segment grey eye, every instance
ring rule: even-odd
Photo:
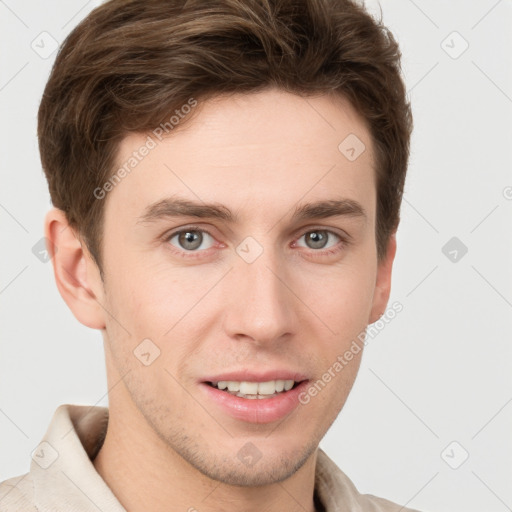
[[[212,246],[213,238],[209,234],[203,231],[189,229],[191,230],[185,230],[174,234],[169,240],[170,243],[179,249],[183,249],[187,251],[194,251],[198,249],[206,249]],[[209,241],[210,243],[209,247],[200,247],[204,244],[208,244]]]
[[[299,240],[304,239],[306,245],[305,246],[311,249],[322,249],[331,247],[337,243],[340,239],[340,237],[334,233],[330,231],[326,230],[313,230],[304,234]],[[300,246],[305,247],[299,243]]]

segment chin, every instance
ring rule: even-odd
[[[185,449],[179,454],[201,473],[211,479],[228,485],[244,487],[255,487],[275,484],[286,480],[298,471],[314,453],[317,447],[316,443],[302,444],[299,450],[291,449],[280,453],[275,450],[259,451],[253,443],[247,441],[238,452],[226,454],[211,453],[207,455],[198,453],[191,453]]]

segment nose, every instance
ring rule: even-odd
[[[224,311],[224,329],[229,337],[237,339],[249,339],[260,345],[267,345],[290,336],[298,326],[298,317],[296,313],[297,301],[290,289],[292,285],[289,281],[284,264],[278,257],[269,250],[264,250],[257,260],[250,263],[235,255],[234,268],[230,273],[226,283]]]

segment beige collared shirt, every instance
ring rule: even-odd
[[[94,467],[92,461],[98,452],[104,440],[108,419],[108,408],[102,407],[64,404],[57,408],[46,433],[41,442],[33,453],[29,472],[23,475],[11,478],[0,483],[0,512],[126,512]],[[360,494],[349,479],[320,448],[318,454],[315,481],[315,493],[325,512],[416,512],[378,497]]]

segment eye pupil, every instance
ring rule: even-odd
[[[311,248],[315,248],[316,249],[325,247],[328,238],[325,231],[313,231],[308,233],[306,237],[307,243]],[[313,245],[309,245],[310,243]]]
[[[179,242],[182,247],[186,249],[191,250],[195,249],[201,246],[202,242],[203,236],[200,232],[196,231],[186,231],[179,234]]]

